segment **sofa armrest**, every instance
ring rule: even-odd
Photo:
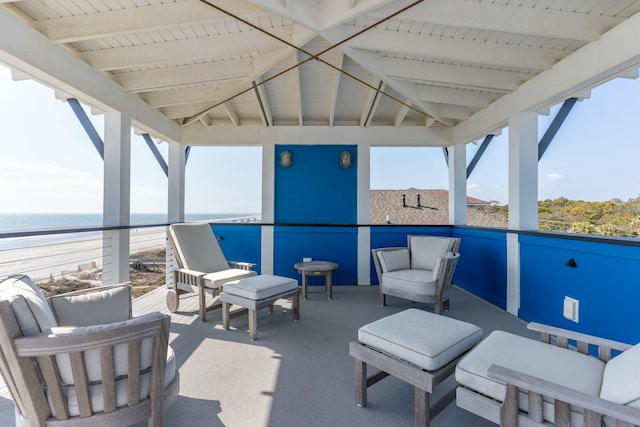
[[[256,265],[255,263],[243,262],[231,261],[227,261],[230,267],[232,268],[236,268],[246,270],[252,270]]]
[[[584,354],[589,354],[589,345],[593,345],[598,347],[598,357],[605,362],[611,360],[611,350],[622,351],[632,348],[630,344],[620,342],[559,328],[532,322],[527,325],[527,328],[541,333],[541,340],[546,343],[552,343],[552,337],[556,337],[555,341],[556,345],[564,348],[568,348],[568,340],[575,340],[577,343],[577,350]]]
[[[117,322],[130,319],[132,311],[132,288],[129,282],[120,284],[101,286],[51,296],[47,300],[59,326],[85,326]]]
[[[601,426],[601,416],[609,416],[615,419],[635,425],[640,418],[640,409],[612,402],[599,397],[586,394],[554,383],[494,364],[488,368],[488,377],[506,384],[507,388],[504,402],[500,412],[500,425],[518,425],[517,420],[519,409],[519,391],[529,393],[529,410],[528,417],[538,422],[542,422],[542,404],[543,396],[554,401],[555,420],[564,419],[569,426],[570,409],[572,407],[584,408],[585,425],[594,425]]]

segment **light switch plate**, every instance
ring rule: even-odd
[[[564,300],[563,313],[564,317],[574,322],[579,323],[579,300],[566,296],[565,296]]]

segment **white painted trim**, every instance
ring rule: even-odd
[[[519,230],[538,230],[538,114],[534,112],[524,112],[512,116],[509,120],[509,151],[508,155],[509,163],[509,215],[508,224],[510,229]]]
[[[370,224],[370,146],[366,142],[357,145],[357,224]]]
[[[185,167],[186,147],[177,143],[169,143],[168,158],[169,156],[168,167],[168,222],[184,222],[185,206]]]
[[[274,274],[274,226],[261,226],[261,274]]]
[[[466,225],[467,220],[466,199],[466,146],[462,143],[449,148],[448,164],[449,184],[449,224],[456,225]]]
[[[509,313],[517,316],[520,308],[520,248],[518,240],[519,236],[515,233],[507,233],[506,237],[507,271],[507,295],[506,308]]]
[[[275,145],[264,145],[262,148],[262,208],[261,217],[263,223],[274,223],[275,219]]]
[[[358,227],[358,258],[357,262],[358,270],[358,285],[364,285],[368,286],[371,285],[371,272],[370,268],[371,246],[371,242],[370,227]]]

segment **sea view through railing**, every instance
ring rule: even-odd
[[[102,255],[104,244],[102,231],[95,229],[102,227],[102,214],[63,214],[30,213],[26,214],[0,214],[0,280],[13,274],[24,273],[39,281],[58,278],[72,273],[102,268]],[[164,249],[166,245],[166,230],[164,226],[151,227],[147,225],[167,224],[166,214],[135,214],[131,215],[130,244],[130,256],[156,249]],[[185,214],[185,221],[231,222],[254,222],[260,219],[260,214]],[[14,233],[29,234],[15,237]]]

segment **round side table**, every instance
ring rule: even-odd
[[[294,266],[302,276],[302,288],[303,298],[307,300],[307,280],[308,276],[325,276],[325,289],[328,295],[328,299],[332,299],[332,272],[339,267],[337,263],[326,261],[309,261],[307,262],[297,262]]]

